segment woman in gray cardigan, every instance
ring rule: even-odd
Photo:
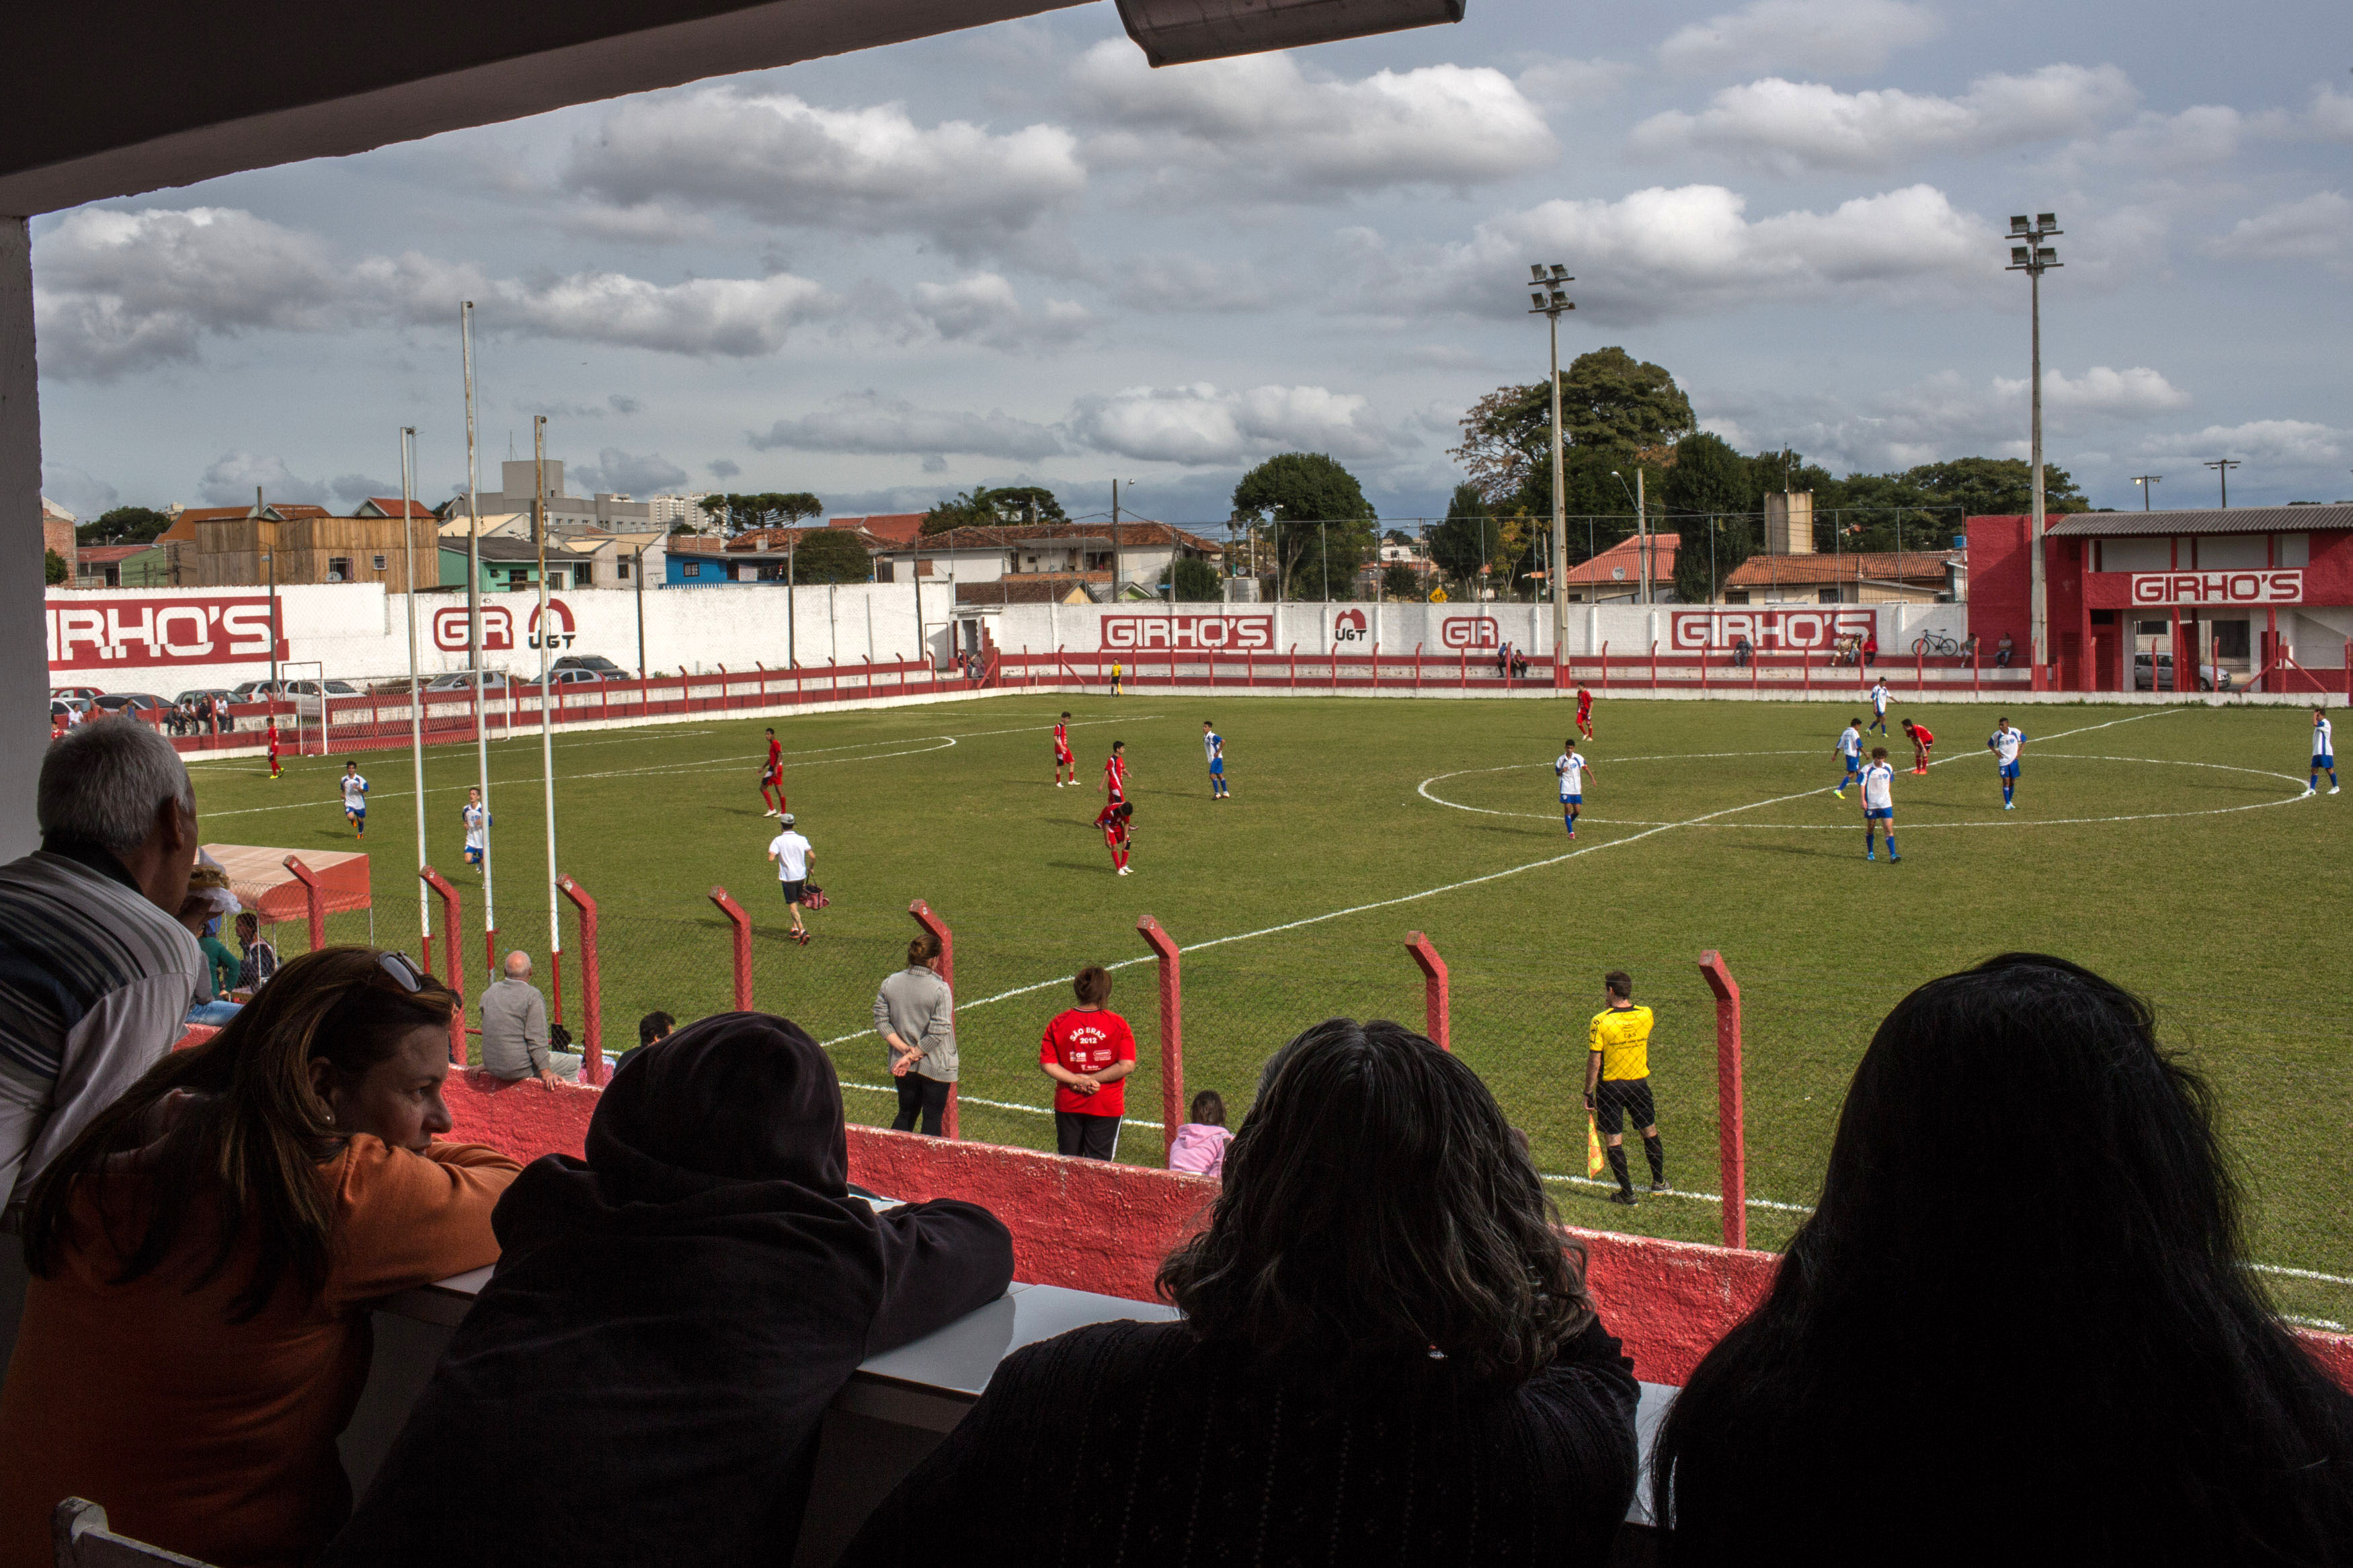
[[[899,1108],[892,1126],[898,1131],[914,1131],[920,1110],[923,1134],[940,1136],[950,1089],[957,1076],[958,1058],[953,1028],[951,991],[936,969],[940,950],[936,939],[926,932],[909,942],[907,967],[882,981],[873,1005],[874,1026],[889,1048],[889,1069],[897,1081]]]

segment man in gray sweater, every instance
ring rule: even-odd
[[[953,1029],[953,1003],[949,986],[937,972],[939,947],[927,932],[910,942],[905,968],[882,981],[873,1005],[874,1028],[889,1048],[889,1068],[897,1082],[899,1104],[893,1130],[914,1131],[920,1113],[923,1134],[940,1136],[950,1089],[957,1077],[958,1058]]]
[[[526,952],[512,952],[503,963],[504,977],[485,989],[480,1003],[482,1066],[496,1078],[512,1082],[535,1077],[548,1089],[576,1072],[581,1058],[573,1053],[551,1052],[545,1002],[530,979],[533,968]]]

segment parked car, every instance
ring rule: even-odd
[[[86,717],[90,710],[90,699],[75,696],[54,696],[51,700],[51,713],[53,727],[62,722],[74,721],[82,717]]]
[[[628,679],[625,675],[579,668],[551,668],[548,674],[549,684],[555,686],[597,683],[607,680],[620,680]],[[538,678],[533,676],[518,682],[522,687],[535,688],[540,684]]]
[[[229,700],[233,702],[242,704],[267,701],[279,692],[280,684],[266,680],[242,682],[229,692]]]
[[[577,669],[594,671],[603,679],[628,679],[628,672],[609,659],[596,655],[566,656],[554,661],[550,668],[554,670]]]
[[[471,675],[459,673],[445,675],[430,681],[426,689],[428,692],[444,693],[471,690],[474,679]],[[503,689],[507,681],[503,672],[487,671],[480,677],[485,689]]]
[[[2154,654],[2155,669],[2152,677],[2152,653],[2141,652],[2135,655],[2135,690],[2177,690],[2172,656],[2168,651]],[[2231,672],[2219,665],[2202,664],[2199,669],[2198,690],[2231,692],[2233,678]]]
[[[207,698],[222,703],[236,700],[235,691],[229,689],[194,689],[177,693],[174,700],[174,703],[185,703],[200,705]]]
[[[285,682],[285,693],[293,699],[299,716],[314,719],[321,711],[322,685],[325,697],[332,699],[355,698],[363,694],[358,688],[344,680],[328,679],[322,682],[301,679]]]
[[[76,699],[87,703],[104,694],[102,688],[84,686],[52,687],[50,694],[53,699],[61,698]]]
[[[130,711],[143,713],[166,710],[172,705],[161,697],[146,693],[105,693],[94,699],[92,705],[97,709],[112,713]]]

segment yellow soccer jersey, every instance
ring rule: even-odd
[[[1621,1009],[1609,1007],[1592,1017],[1589,1034],[1589,1049],[1603,1054],[1603,1081],[1640,1079],[1648,1077],[1647,1045],[1653,1025],[1653,1013],[1649,1007],[1638,1005]]]

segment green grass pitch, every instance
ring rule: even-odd
[[[1583,1043],[1604,970],[1624,966],[1660,1017],[1651,1062],[1674,1194],[1620,1211],[1578,1179],[1553,1186],[1572,1223],[1697,1240],[1717,1236],[1713,1014],[1695,958],[1720,948],[1744,989],[1752,1246],[1779,1246],[1814,1194],[1847,1079],[1878,1020],[1911,986],[1998,951],[2029,947],[2066,954],[2150,996],[2167,1039],[2217,1085],[2227,1139],[2253,1196],[2251,1253],[2285,1310],[2329,1327],[2353,1320],[2353,1179],[2344,1157],[2353,1098],[2342,918],[2350,801],[2303,799],[2307,715],[2298,710],[2050,706],[2013,714],[2030,737],[2018,812],[2003,813],[1986,737],[1992,706],[1895,704],[1937,733],[1940,764],[1894,780],[1903,863],[1862,860],[1857,798],[1832,800],[1834,737],[1853,707],[1599,699],[1583,829],[1565,841],[1549,765],[1572,719],[1567,702],[1163,696],[1124,697],[1018,696],[885,710],[708,721],[557,737],[558,863],[598,898],[607,1047],[634,1042],[637,1017],[658,1006],[686,1019],[729,1005],[729,934],[706,891],[723,883],[754,917],[757,1002],[833,1044],[852,1120],[887,1123],[885,1054],[867,1029],[874,984],[899,963],[920,896],[955,928],[965,1135],[1050,1148],[1037,1040],[1080,965],[1142,959],[1134,921],[1147,911],[1192,951],[1185,954],[1187,1085],[1219,1089],[1240,1120],[1263,1058],[1305,1024],[1333,1015],[1421,1020],[1421,988],[1402,938],[1425,930],[1451,966],[1453,1047],[1491,1084],[1548,1173],[1583,1177]],[[333,788],[341,756],[295,759],[276,784],[258,760],[196,765],[206,839],[311,850],[353,847]],[[491,746],[499,938],[545,963],[548,923],[539,742],[534,735]],[[786,941],[755,777],[770,722],[786,744],[789,796],[832,900],[806,950]],[[368,752],[377,941],[416,949],[411,768],[406,752]],[[472,748],[438,747],[425,763],[431,858],[466,897],[464,953],[480,987],[482,879],[461,864],[459,805],[476,766]],[[1128,743],[1136,874],[1117,879],[1092,820],[1112,739]],[[1128,1116],[1157,1121],[1153,969],[1119,968],[1113,998],[1145,1046]],[[1204,717],[1226,736],[1232,800],[1211,803],[1199,740]],[[1049,727],[1067,704],[1082,784],[1054,789]],[[2030,1169],[1975,1173],[2027,1202],[2065,1202]],[[1157,1126],[1129,1125],[1120,1157],[1159,1163]],[[368,915],[334,919],[332,940],[366,940]],[[578,971],[566,958],[565,1016],[578,1029]]]

